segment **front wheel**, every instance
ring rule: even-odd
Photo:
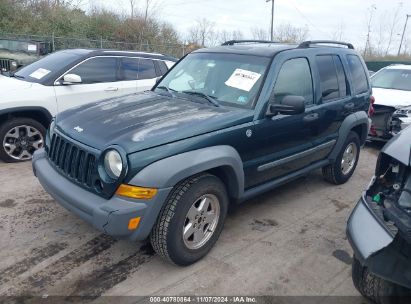
[[[152,231],[150,236],[152,245],[154,249],[159,255],[175,264],[183,266],[192,264],[205,256],[211,250],[218,238],[222,230],[228,207],[228,198],[225,187],[221,180],[215,176],[210,174],[202,174],[188,179],[179,184],[172,192],[166,202]]]
[[[360,141],[358,135],[354,132],[350,131],[348,135],[346,140],[343,145],[335,161],[331,164],[327,166],[322,169],[323,176],[326,181],[336,184],[342,184],[348,181],[354,172],[358,162],[360,151]]]
[[[14,118],[7,121],[0,126],[0,141],[1,145],[0,150],[0,159],[6,162],[14,162],[30,160],[34,152],[44,146],[45,129],[43,125],[37,121],[29,118]]]
[[[376,276],[372,273],[365,267],[361,265],[358,259],[354,256],[352,267],[352,278],[355,288],[365,297],[378,304],[408,304],[411,297],[411,290],[388,281],[383,279]]]

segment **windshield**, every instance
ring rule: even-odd
[[[392,89],[401,90],[411,91],[411,70],[401,69],[385,69],[373,75],[371,81],[373,87],[378,88]]]
[[[187,92],[191,94],[195,92],[209,97],[219,103],[223,104],[249,108],[253,106],[254,101],[258,93],[266,71],[269,65],[270,58],[245,55],[214,53],[194,53],[189,55],[171,70],[157,86],[156,91],[167,89],[169,91],[182,93]]]
[[[54,73],[71,64],[75,61],[79,59],[82,55],[71,52],[61,51],[47,56],[17,71],[14,75],[17,78],[23,79],[27,81],[40,83],[42,79],[52,73]]]

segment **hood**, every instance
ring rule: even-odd
[[[403,130],[392,138],[383,148],[381,152],[386,154],[397,160],[407,166],[411,166],[411,126]]]
[[[188,100],[184,98],[173,98],[149,91],[143,93],[135,94],[93,103],[63,112],[57,116],[56,123],[58,129],[70,137],[89,146],[102,150],[111,145],[118,145],[130,153],[161,145],[202,134],[239,124],[252,121],[254,111],[229,107],[216,107],[208,103],[204,104]]]
[[[377,88],[373,88],[373,95],[375,98],[375,103],[376,105],[380,105],[389,106],[397,108],[399,107],[410,106],[411,104],[411,91],[399,90],[391,89]]]
[[[27,89],[29,88],[34,84],[29,82],[12,77],[8,77],[3,75],[0,75],[0,92],[3,92],[4,96],[11,92],[18,90]],[[0,97],[0,101],[1,103],[1,99]]]

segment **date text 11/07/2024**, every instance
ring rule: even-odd
[[[165,296],[161,297],[150,297],[150,303],[257,303],[257,297],[239,296],[233,296],[229,297],[223,296],[211,297],[213,296],[197,296],[193,297],[187,296]]]

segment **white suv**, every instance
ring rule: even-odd
[[[44,134],[52,118],[59,112],[88,103],[96,101],[151,89],[157,79],[166,73],[175,63],[176,59],[159,54],[106,50],[74,49],[59,51],[43,58],[17,71],[12,77],[0,76],[0,159],[7,162],[23,161],[31,159],[33,152],[44,145]]]
[[[371,81],[373,89],[373,95],[375,99],[374,108],[374,112],[372,115],[372,123],[369,134],[369,139],[374,140],[387,140],[407,126],[411,124],[411,65],[406,65],[401,64],[397,65],[391,65],[380,70],[371,76]]]

